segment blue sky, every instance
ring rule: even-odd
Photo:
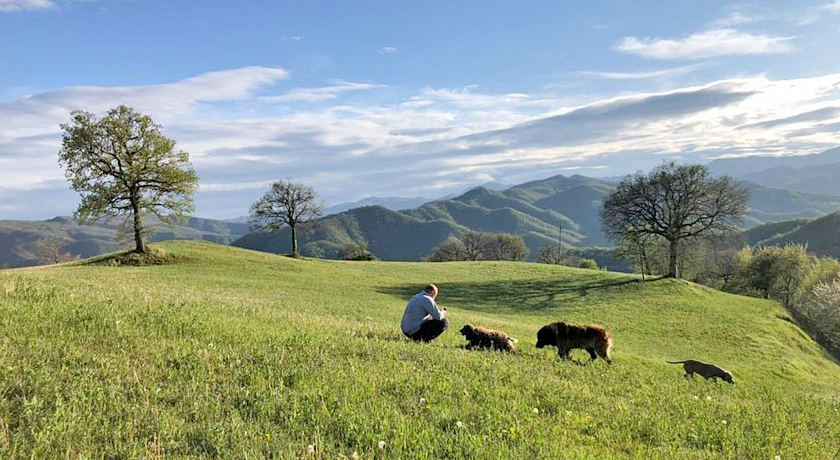
[[[192,158],[203,183],[196,200],[198,216],[225,218],[243,215],[272,180],[291,178],[313,185],[328,202],[335,203],[371,196],[439,196],[490,181],[515,183],[560,173],[610,176],[647,168],[667,158],[705,162],[721,156],[818,153],[840,142],[840,60],[836,59],[840,30],[840,1],[738,2],[609,1],[597,2],[517,1],[312,1],[0,0],[0,219],[44,218],[73,212],[78,201],[58,167],[59,127],[76,108],[101,114],[122,102],[153,116]]]

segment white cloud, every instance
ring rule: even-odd
[[[322,102],[327,100],[334,99],[343,93],[357,91],[367,90],[385,87],[385,85],[352,82],[336,81],[334,85],[322,87],[310,88],[294,88],[285,94],[278,96],[264,97],[260,99],[267,102],[284,102],[293,101],[316,102]]]
[[[665,69],[646,71],[624,72],[594,71],[579,71],[575,73],[581,76],[601,79],[622,80],[634,80],[672,77],[685,75],[703,66],[700,64]]]
[[[753,34],[732,29],[717,29],[693,34],[683,39],[664,39],[625,37],[616,44],[617,50],[651,59],[698,59],[718,56],[733,55],[769,54],[787,53],[793,50],[791,42],[795,37],[785,37]]]
[[[832,13],[840,13],[840,0],[822,5],[821,8],[822,10],[831,12]]]
[[[733,12],[726,16],[712,22],[711,25],[717,28],[725,28],[758,22],[761,21],[762,17],[747,15],[740,12]]]
[[[286,42],[299,42],[304,38],[301,36],[282,36],[281,35],[280,40]]]
[[[30,10],[48,9],[54,7],[55,5],[52,1],[48,0],[0,0],[0,12],[14,12]]]
[[[379,53],[382,54],[393,54],[398,52],[398,48],[390,46],[385,46],[380,48],[379,49]]]

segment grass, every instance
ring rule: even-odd
[[[840,369],[772,302],[726,294],[675,279],[641,283],[632,275],[523,263],[402,263],[299,260],[199,242],[172,242],[156,245],[168,254],[169,263],[148,267],[109,266],[98,263],[19,271],[0,271],[0,458],[249,458],[366,458],[423,459],[452,458],[673,459],[821,459],[840,458]],[[600,362],[585,366],[558,361],[553,350],[534,348],[537,328],[560,319],[601,323],[612,330],[615,340],[613,366]],[[407,298],[431,281],[441,286],[440,304],[448,308],[453,327],[432,345],[414,344],[401,337],[398,324]],[[464,322],[504,330],[520,341],[516,354],[467,351],[457,331]],[[683,379],[681,367],[663,361],[691,358],[714,362],[735,373],[736,385]]]

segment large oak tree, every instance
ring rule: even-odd
[[[680,243],[696,238],[711,237],[734,230],[736,224],[746,213],[749,196],[747,190],[736,184],[730,176],[713,177],[706,167],[701,165],[681,165],[670,161],[657,167],[646,175],[639,173],[624,179],[604,200],[602,211],[603,230],[615,241],[646,241],[652,238],[667,241],[669,253],[668,277],[677,277]]]
[[[121,104],[101,118],[84,111],[73,111],[71,122],[60,126],[64,132],[59,160],[73,189],[81,194],[82,200],[74,216],[83,223],[104,216],[109,218],[126,217],[123,229],[132,229],[137,253],[146,253],[144,237],[148,230],[143,223],[144,213],[153,214],[163,222],[173,226],[194,210],[192,198],[198,187],[198,177],[190,162],[188,152],[174,150],[177,143],[161,134],[161,127],[148,116]]]

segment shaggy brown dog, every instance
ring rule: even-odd
[[[561,322],[557,322],[545,326],[538,331],[536,347],[557,346],[559,356],[563,359],[571,359],[569,354],[571,350],[577,348],[584,349],[589,352],[592,361],[599,356],[611,364],[610,351],[612,344],[612,338],[610,332],[602,326],[593,324],[589,325],[580,325]]]
[[[695,374],[700,375],[707,379],[719,378],[731,384],[734,384],[733,377],[731,373],[713,364],[709,364],[694,360],[686,360],[684,361],[674,361],[676,362],[667,361],[665,362],[672,364],[682,364],[686,373],[685,377],[691,377]]]
[[[477,327],[467,324],[461,328],[460,333],[465,336],[466,340],[469,342],[466,347],[468,350],[474,347],[481,348],[492,348],[496,350],[502,350],[511,352],[515,350],[516,339],[509,337],[506,333],[481,327]]]

